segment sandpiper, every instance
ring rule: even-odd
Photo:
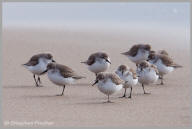
[[[115,73],[106,73],[100,72],[102,73],[98,73],[96,79],[95,83],[91,86],[95,86],[93,85],[97,84],[99,91],[100,91],[106,95],[108,96],[108,98],[107,102],[112,102],[109,100],[109,96],[114,93],[121,90],[124,84],[124,81],[119,78]]]
[[[151,49],[151,46],[148,44],[139,44],[132,46],[130,50],[126,52],[122,53],[120,53],[128,57],[132,62],[136,63],[136,64],[148,59],[149,54]]]
[[[163,76],[166,74],[170,73],[170,72],[174,71],[175,68],[181,68],[182,66],[175,63],[174,62],[172,59],[173,58],[171,58],[166,54],[151,53],[148,58],[148,61],[153,64],[156,65],[159,72],[160,77],[161,81],[160,85],[161,84],[162,85],[164,84],[163,80]]]
[[[131,98],[132,92],[132,86],[136,85],[138,81],[138,78],[135,71],[131,68],[127,67],[129,66],[124,65],[120,65],[115,72],[121,79],[125,81],[124,90],[125,88],[124,95],[120,98],[126,97],[126,90],[127,88],[131,88],[130,94],[128,98]]]
[[[80,63],[85,63],[88,67],[88,68],[91,72],[95,73],[96,77],[97,75],[97,74],[101,72],[105,72],[110,66],[111,63],[110,60],[109,56],[105,53],[103,52],[96,52],[98,53],[94,53],[90,55],[87,61],[82,62]]]
[[[48,77],[50,81],[59,86],[62,86],[63,88],[63,90],[61,94],[57,96],[62,96],[64,94],[65,86],[68,85],[72,84],[77,80],[84,78],[86,77],[80,76],[73,71],[72,69],[67,66],[59,64],[54,63],[50,63],[47,65],[47,69],[42,73],[44,73],[48,72]]]
[[[43,74],[41,73],[46,70],[48,63],[52,62],[56,62],[53,60],[53,56],[49,53],[43,53],[39,54],[32,56],[28,62],[22,65],[26,68],[31,72],[33,73],[33,77],[37,87],[38,87],[41,82],[40,78],[39,76]],[[37,81],[36,79],[36,76],[34,75],[37,75],[38,77]]]
[[[142,85],[142,89],[143,87],[144,94],[150,94],[146,92],[145,93],[144,85],[146,85],[156,82],[158,79],[159,75],[157,67],[155,65],[151,64],[150,63],[146,61],[142,61],[141,63],[137,64],[137,70],[138,80]]]

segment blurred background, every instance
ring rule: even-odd
[[[48,2],[44,3],[38,2],[29,2],[25,3],[19,2],[10,2],[6,3],[3,3],[3,26],[8,26],[39,27],[66,27],[77,28],[82,27],[88,29],[92,28],[97,29],[105,27],[110,28],[116,27],[129,29],[125,27],[136,26],[141,27],[141,26],[150,28],[157,27],[181,27],[188,28],[190,23],[189,19],[190,13],[190,4],[186,2],[172,2],[174,3],[168,2],[163,3],[157,2],[153,3],[147,2],[144,3],[140,2],[106,2],[108,3],[102,2],[92,2],[88,3],[84,2],[76,2],[72,3],[68,2]]]

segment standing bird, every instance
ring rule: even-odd
[[[160,85],[161,84],[162,85],[164,84],[163,80],[163,76],[166,74],[170,73],[170,72],[174,71],[175,68],[181,68],[182,66],[175,63],[174,62],[168,55],[164,54],[151,53],[148,58],[148,61],[153,64],[156,65],[159,72],[160,77],[161,81]]]
[[[49,53],[43,53],[39,54],[32,56],[28,62],[22,65],[26,68],[31,72],[33,73],[33,77],[37,87],[38,87],[41,82],[40,78],[39,76],[43,74],[41,73],[46,70],[48,63],[52,62],[56,62],[53,60],[53,56]],[[38,77],[37,80],[35,76],[36,74]]]
[[[127,88],[131,88],[130,94],[128,98],[131,98],[132,92],[132,86],[136,85],[138,81],[138,78],[135,71],[131,68],[130,68],[125,65],[120,65],[117,69],[115,73],[123,80],[125,81],[124,90],[125,88],[124,95],[122,96],[123,97],[121,98],[126,97],[126,90]]]
[[[149,53],[150,55],[151,46],[148,44],[139,44],[132,46],[130,50],[126,52],[122,53],[120,53],[128,57],[132,62],[136,63],[136,64],[148,59]]]
[[[110,60],[109,56],[105,53],[101,52],[96,52],[98,53],[94,53],[90,55],[87,61],[82,62],[80,63],[85,63],[88,67],[88,68],[91,72],[95,73],[96,77],[97,75],[97,74],[101,72],[105,72],[110,66],[111,63]]]
[[[102,72],[97,74],[95,83],[91,86],[95,86],[93,85],[97,84],[99,91],[100,91],[106,95],[108,96],[108,101],[107,101],[108,103],[112,101],[109,100],[109,96],[114,93],[121,90],[124,84],[124,81],[119,78],[115,73],[104,73]]]
[[[150,63],[146,61],[142,61],[141,63],[137,64],[137,72],[139,79],[138,77],[138,81],[142,84],[142,89],[143,87],[144,94],[150,94],[146,92],[145,93],[144,85],[149,85],[147,84],[153,83],[157,81],[159,76],[158,70],[155,65],[151,64]]]
[[[74,83],[74,81],[84,78],[85,78],[85,77],[77,75],[72,69],[64,65],[53,63],[49,63],[46,70],[42,73],[44,73],[48,72],[48,76],[49,80],[55,84],[63,87],[63,90],[61,94],[57,96],[62,96],[64,94],[65,86],[65,85],[69,85]]]

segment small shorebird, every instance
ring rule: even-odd
[[[157,81],[159,76],[158,70],[155,65],[151,64],[150,63],[146,61],[142,61],[141,63],[137,64],[137,72],[139,79],[138,77],[138,81],[142,84],[142,89],[143,87],[144,94],[150,94],[146,92],[145,93],[144,85],[149,85],[147,84],[153,83]]]
[[[98,53],[94,53],[90,55],[87,61],[82,62],[80,63],[85,63],[88,67],[88,69],[92,72],[96,74],[97,77],[97,74],[101,72],[105,72],[110,66],[111,63],[110,60],[109,56],[105,53],[101,52],[96,52]]]
[[[48,63],[52,62],[56,62],[53,60],[53,56],[49,53],[43,53],[39,54],[32,56],[28,62],[22,65],[26,68],[31,72],[33,73],[33,77],[37,87],[38,87],[41,82],[40,77],[39,77],[43,71],[45,71],[47,67]],[[38,76],[38,79],[36,80],[35,74],[36,75]]]
[[[139,44],[132,46],[130,50],[126,52],[122,53],[120,53],[128,57],[132,62],[136,63],[136,64],[148,59],[149,54],[151,49],[151,46],[148,44]]]
[[[182,66],[175,63],[174,62],[172,59],[173,58],[171,58],[166,54],[151,53],[148,58],[148,61],[153,64],[156,65],[159,72],[160,77],[161,81],[160,85],[161,84],[162,85],[164,84],[163,80],[163,76],[166,74],[170,73],[170,72],[174,71],[175,68],[181,68]]]
[[[117,69],[115,73],[123,80],[125,81],[124,90],[125,88],[124,95],[122,96],[123,97],[121,98],[126,97],[126,90],[127,88],[131,88],[130,94],[128,98],[131,98],[132,92],[132,86],[136,85],[138,81],[138,78],[135,71],[131,68],[127,67],[129,66],[124,65],[120,65]]]
[[[77,75],[72,69],[64,65],[53,63],[49,63],[46,70],[42,73],[44,73],[48,72],[48,76],[49,80],[55,84],[63,87],[63,90],[61,94],[57,96],[62,96],[64,94],[65,86],[65,85],[69,85],[74,83],[75,80],[79,80],[80,79],[85,78],[85,77]]]
[[[124,81],[119,78],[115,73],[104,73],[102,72],[97,74],[95,83],[91,85],[94,86],[96,84],[97,84],[99,91],[100,91],[106,95],[108,96],[108,101],[106,102],[112,102],[109,100],[109,96],[114,93],[121,90],[124,84]]]

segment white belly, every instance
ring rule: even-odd
[[[168,67],[163,64],[161,60],[159,60],[154,64],[156,65],[158,70],[161,76],[162,75],[167,74],[173,71],[175,69],[172,67]]]
[[[48,71],[48,76],[49,80],[53,82],[54,84],[62,86],[65,85],[73,84],[74,83],[74,79],[72,77],[66,78],[62,77],[59,72],[56,72]]]
[[[39,75],[47,69],[47,66],[49,62],[50,64],[51,60],[41,59],[40,57],[39,62],[37,65],[33,66],[28,66],[24,65],[26,68],[34,74]]]
[[[110,95],[116,92],[121,90],[123,86],[122,84],[118,85],[114,84],[111,80],[109,80],[105,83],[101,82],[98,83],[98,87],[99,91],[100,91],[105,94],[108,95]]]
[[[128,88],[128,87],[136,85],[138,81],[138,78],[134,79],[131,75],[126,75],[126,73],[122,75],[122,73],[118,71],[116,71],[116,73],[120,78],[126,82],[126,85],[124,85],[124,88]]]
[[[159,77],[153,69],[149,70],[148,68],[146,69],[145,69],[139,73],[139,77],[138,81],[142,84],[148,84],[156,82],[158,80],[158,76]]]
[[[149,53],[148,51],[145,51],[145,53],[140,53],[142,52],[138,51],[137,55],[133,57],[132,56],[128,56],[128,57],[131,61],[136,63],[140,63],[140,62],[148,59]]]
[[[88,69],[93,72],[96,73],[103,72],[107,70],[109,68],[110,64],[107,62],[101,62],[97,61],[93,64],[88,66]]]
[[[25,66],[26,68],[34,74],[40,75],[40,74],[46,70],[47,66],[47,65],[43,63],[40,63],[34,66]]]
[[[126,85],[124,85],[124,88],[128,88],[137,84],[138,82],[138,78],[134,79],[133,78],[132,76],[128,76],[125,80],[126,80],[126,84],[125,82]]]

